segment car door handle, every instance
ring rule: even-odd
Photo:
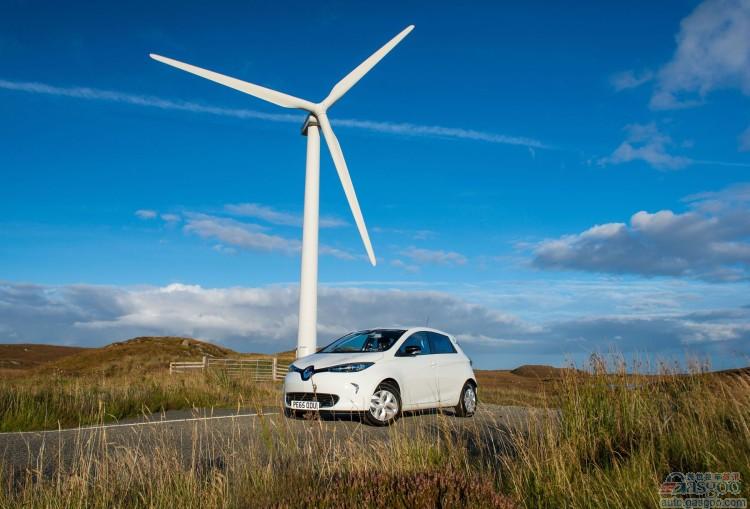
[[[431,362],[430,366],[433,367],[437,366],[437,362],[433,361],[434,362]]]

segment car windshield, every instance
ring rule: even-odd
[[[321,350],[320,353],[342,353],[365,352],[382,352],[388,350],[403,334],[406,330],[386,329],[378,329],[374,330],[370,330],[354,332],[348,334],[336,340]]]

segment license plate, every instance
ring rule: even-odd
[[[319,411],[320,407],[320,401],[292,401],[291,406],[293,409],[302,410]]]

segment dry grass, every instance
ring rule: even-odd
[[[469,428],[458,434],[453,418],[434,414],[424,418],[416,429],[404,419],[388,430],[386,438],[365,440],[363,434],[369,427],[334,439],[324,429],[325,423],[258,418],[252,430],[235,423],[229,433],[215,436],[207,426],[196,424],[192,432],[192,447],[184,456],[164,432],[157,430],[148,447],[107,446],[104,433],[75,445],[76,453],[71,465],[59,465],[54,473],[45,473],[45,460],[38,459],[39,469],[5,474],[0,491],[0,508],[23,507],[69,508],[154,507],[216,508],[227,507],[444,507],[509,508],[518,505],[500,490],[500,471],[494,455],[482,455],[470,452],[481,435],[481,430]],[[147,437],[134,437],[135,442]]]
[[[743,496],[748,498],[750,477],[750,380],[747,374],[727,375],[708,373],[679,374],[667,371],[654,375],[638,374],[636,365],[627,366],[619,359],[615,359],[619,369],[609,373],[603,371],[601,359],[594,358],[593,377],[569,371],[562,379],[548,405],[560,409],[559,417],[535,422],[531,434],[513,436],[518,455],[504,459],[505,487],[528,507],[659,507],[658,487],[669,472],[740,472],[745,483]]]
[[[230,378],[219,373],[170,376],[168,372],[169,361],[198,361],[204,356],[219,358],[243,356],[234,351],[209,343],[190,338],[174,337],[139,337],[126,341],[114,343],[101,348],[71,348],[46,345],[0,345],[0,361],[24,360],[13,369],[0,371],[0,431],[22,431],[82,426],[102,421],[107,422],[174,409],[225,407],[257,407],[278,404],[278,383],[259,383]]]
[[[63,357],[76,354],[86,350],[85,348],[54,345],[34,344],[0,344],[0,369],[7,370],[9,375],[13,374],[12,370],[26,370],[34,368],[47,363],[53,362]]]
[[[562,377],[548,404],[560,410],[552,413],[537,412],[529,433],[512,433],[507,444],[496,444],[477,422],[436,415],[401,420],[381,439],[362,440],[371,428],[357,426],[350,436],[345,433],[333,440],[324,423],[260,418],[253,430],[236,428],[230,434],[211,438],[211,429],[196,427],[192,449],[186,458],[166,440],[148,448],[108,447],[95,440],[80,448],[74,464],[51,476],[38,469],[6,477],[0,495],[0,507],[265,507],[553,507],[658,507],[658,486],[670,471],[739,471],[746,482],[750,477],[750,383],[745,375],[723,376],[700,374],[688,376],[666,373],[656,377],[622,372],[586,376],[571,371]]]
[[[551,507],[658,507],[658,486],[669,472],[739,471],[747,498],[750,475],[750,381],[747,370],[721,374],[695,373],[687,376],[666,370],[658,375],[639,374],[637,365],[627,366],[619,360],[615,371],[607,373],[596,358],[589,373],[567,370],[554,377],[524,377],[508,372],[478,372],[481,400],[554,408],[553,412],[536,412],[528,433],[511,432],[505,444],[495,444],[478,423],[439,415],[404,419],[387,431],[387,441],[361,439],[371,428],[355,426],[355,432],[332,439],[326,423],[260,418],[254,430],[235,429],[229,435],[213,436],[210,427],[195,430],[193,446],[186,458],[167,438],[145,451],[137,447],[108,447],[103,440],[81,445],[73,462],[51,474],[42,468],[21,472],[3,472],[0,507],[300,507]],[[94,422],[159,408],[212,406],[259,405],[278,401],[279,386],[247,384],[225,378],[149,376],[125,378],[115,375],[18,380],[0,385],[0,428],[17,430],[24,426],[58,427],[54,420],[69,416],[74,423]],[[415,433],[407,423],[423,423]]]
[[[75,376],[88,375],[113,376],[121,375],[132,376],[147,374],[162,373],[168,366],[170,361],[198,361],[204,356],[220,358],[241,356],[236,352],[217,345],[189,338],[175,337],[138,337],[126,341],[113,343],[101,348],[87,349],[74,355],[68,356],[42,366],[39,371],[43,373],[51,373]]]
[[[557,392],[563,371],[547,366],[523,366],[512,371],[504,370],[476,370],[475,372],[479,386],[480,395],[482,402],[502,405],[543,407],[550,405],[552,396]]]
[[[184,376],[171,376],[163,370],[161,374],[130,376],[84,376],[74,377],[54,375],[48,376],[38,374],[27,378],[14,378],[0,385],[0,431],[24,431],[75,427],[101,422],[112,422],[126,418],[178,409],[222,407],[227,408],[255,408],[278,404],[280,383],[244,381],[213,372]]]

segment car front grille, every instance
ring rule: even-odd
[[[286,394],[286,403],[290,405],[292,401],[318,401],[321,408],[329,408],[335,405],[339,401],[339,396],[334,394],[299,392],[290,392]]]

